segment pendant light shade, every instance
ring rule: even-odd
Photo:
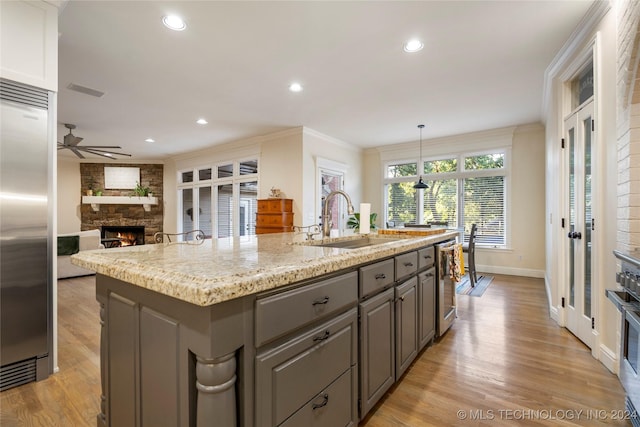
[[[429,188],[427,184],[425,183],[424,182],[421,175],[424,170],[423,168],[424,168],[422,160],[422,129],[426,126],[423,124],[417,125],[420,130],[420,155],[418,165],[418,167],[422,169],[420,172],[419,179],[417,183],[412,187],[415,189],[425,189]]]

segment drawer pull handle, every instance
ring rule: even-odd
[[[327,405],[328,403],[329,397],[327,393],[326,393],[322,395],[323,400],[321,403],[315,404],[315,402],[312,406],[312,408],[313,410],[321,408]]]
[[[400,299],[400,301],[404,302],[405,298],[406,297],[402,296],[398,299]]]
[[[318,305],[323,305],[328,303],[330,298],[327,296],[325,296],[325,297],[319,300],[315,300],[312,304],[313,306]]]
[[[323,341],[329,338],[330,334],[330,332],[329,330],[325,330],[324,334],[319,336],[314,337],[313,339],[314,343],[316,341]]]
[[[422,258],[426,259],[430,259],[433,257],[430,255],[426,255]]]
[[[406,267],[412,267],[413,265],[413,263],[409,262],[405,262],[404,265]]]
[[[432,277],[435,275],[432,273],[428,273],[427,272],[426,277]]]
[[[387,276],[383,273],[378,273],[380,274],[376,274],[375,277],[376,280],[385,279],[386,277]]]

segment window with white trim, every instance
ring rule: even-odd
[[[215,165],[178,171],[178,216],[179,232],[186,232],[198,229],[203,231],[208,238],[255,235],[255,214],[257,207],[258,183],[258,159],[242,159],[219,163]]]
[[[488,152],[478,153],[466,153],[422,160],[422,178],[429,188],[422,190],[412,188],[418,179],[419,161],[406,161],[388,162],[385,166],[384,191],[386,196],[385,216],[387,224],[396,226],[410,224],[446,223],[449,228],[464,228],[466,240],[472,224],[476,223],[478,228],[477,245],[503,247],[507,244],[506,227],[507,196],[506,187],[508,179],[507,150],[493,150]]]

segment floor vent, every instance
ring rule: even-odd
[[[0,368],[0,391],[2,391],[24,384],[31,382],[36,381],[36,358],[26,360],[5,366]]]

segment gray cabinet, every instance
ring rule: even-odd
[[[323,419],[336,421],[330,425],[345,426],[357,423],[357,383],[352,372],[357,370],[357,311],[355,307],[347,312],[328,321],[309,331],[293,337],[280,346],[259,352],[256,357],[256,426],[280,426],[291,417],[302,420],[321,414]],[[299,425],[289,421],[286,425]]]
[[[433,266],[435,262],[435,250],[434,246],[429,246],[418,251],[418,269],[421,270]]]
[[[362,419],[391,386],[395,381],[395,348],[394,313],[394,289],[391,288],[371,298],[360,303],[360,406],[360,418]]]
[[[419,350],[423,349],[428,343],[434,339],[435,335],[436,313],[435,307],[436,303],[435,272],[435,267],[432,267],[418,275],[418,322],[419,344]]]
[[[417,279],[415,276],[395,288],[395,334],[396,380],[400,378],[418,354],[418,298]]]
[[[358,330],[357,326],[358,272],[351,272],[273,294],[266,294],[255,301],[255,341],[258,348],[255,360],[255,412],[256,426],[352,426],[358,423],[357,402],[357,364],[358,360],[357,345]]]
[[[350,307],[356,305],[358,298],[358,273],[354,271],[282,292],[264,298],[260,298],[256,301],[255,316],[255,347],[260,347],[269,342],[292,332],[299,328],[341,312]]]
[[[390,286],[394,283],[394,259],[388,259],[383,261],[360,267],[359,272],[359,294],[361,299],[374,294]]]
[[[395,280],[397,281],[402,280],[413,275],[417,272],[418,268],[418,254],[416,250],[412,252],[406,253],[395,257]]]

